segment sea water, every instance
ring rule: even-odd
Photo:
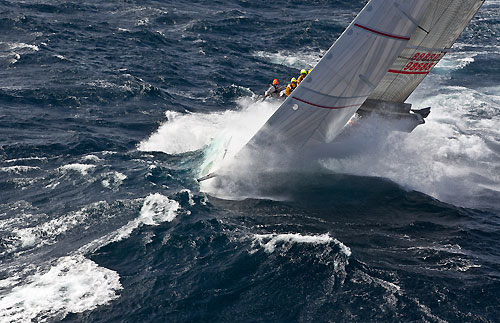
[[[284,85],[302,69],[312,67],[362,8],[365,1],[194,1],[28,1],[0,0],[0,322],[54,321],[79,322],[192,322],[213,321],[244,322],[431,321],[498,321],[500,279],[500,1],[487,0],[451,50],[407,100],[415,107],[433,107],[426,122],[409,135],[368,126],[358,137],[343,138],[335,153],[320,160],[321,170],[309,173],[276,173],[254,178],[251,184],[214,191],[199,186],[195,180],[203,162],[203,149],[222,131],[231,131],[242,143],[277,109],[279,102],[255,100],[275,77]]]

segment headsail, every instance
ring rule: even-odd
[[[431,0],[424,17],[408,43],[376,88],[370,95],[368,99],[403,103],[441,59],[451,47],[484,2],[484,0]],[[406,14],[401,10],[402,15]]]
[[[296,149],[333,139],[376,87],[396,58],[406,46],[426,11],[430,0],[370,0],[363,9],[304,80],[284,102],[274,114],[249,142],[246,147],[253,146],[259,149],[277,144],[282,148]]]

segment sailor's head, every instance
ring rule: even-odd
[[[295,77],[291,79],[291,84],[295,84],[296,86],[297,82],[297,80]]]
[[[308,73],[306,69],[302,69],[301,71],[301,75],[304,76],[306,76]]]
[[[272,83],[273,85],[277,86],[279,83],[277,79],[274,79]]]

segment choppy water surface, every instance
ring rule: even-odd
[[[116,1],[0,0],[0,322],[50,321],[100,322],[289,321],[497,321],[499,316],[500,262],[500,1],[488,0],[450,52],[409,99],[416,107],[433,106],[426,123],[411,134],[389,133],[375,129],[337,144],[341,151],[356,152],[322,159],[322,169],[311,173],[276,173],[254,178],[250,184],[214,190],[200,188],[195,180],[205,147],[221,130],[249,133],[277,109],[278,102],[258,102],[251,97],[264,91],[272,78],[288,79],[304,67],[313,66],[364,5],[364,1],[304,1],[282,2],[256,1]]]

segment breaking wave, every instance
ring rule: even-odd
[[[47,268],[39,268],[36,273],[22,279],[22,283],[13,279],[0,285],[4,288],[15,286],[7,294],[3,295],[0,304],[0,320],[4,322],[11,322],[44,321],[50,319],[62,319],[70,312],[75,313],[84,312],[105,304],[118,297],[118,293],[122,288],[119,279],[119,275],[114,271],[101,267],[82,256],[67,256],[58,259]]]

